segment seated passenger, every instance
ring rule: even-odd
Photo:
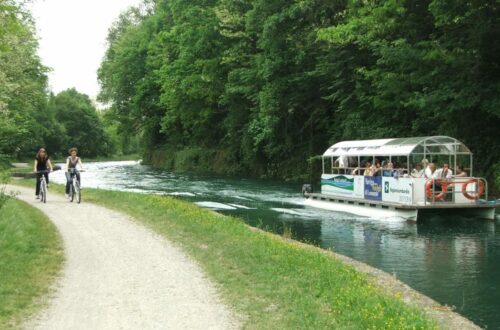
[[[452,177],[452,173],[453,174],[451,169],[449,169],[449,165],[448,163],[444,163],[442,168],[437,169],[433,174],[433,176],[432,177],[436,179],[448,179]]]
[[[438,179],[440,180],[435,180],[434,184],[436,189],[444,189],[441,187],[443,187],[445,179],[451,179],[452,175],[453,174],[451,169],[449,169],[449,165],[448,163],[444,163],[442,167],[438,169],[434,172],[433,177],[434,179]],[[447,191],[445,197],[444,196],[444,201],[451,201],[452,199],[452,193],[449,192],[452,187],[452,185],[451,185],[447,187]]]
[[[467,177],[468,175],[466,171],[465,173],[463,166],[459,166],[461,165],[457,166],[457,168],[456,173],[454,177]]]
[[[371,176],[371,162],[367,161],[365,164],[365,168],[363,174],[365,176]]]
[[[393,170],[393,164],[390,162],[383,161],[382,164],[382,176],[392,176]]]
[[[381,176],[382,174],[382,168],[380,162],[381,161],[376,160],[375,163],[375,165],[372,165],[372,169],[371,174],[373,176]]]
[[[424,170],[423,170],[421,165],[420,164],[416,164],[414,169],[411,172],[411,177],[418,178],[423,177],[424,173]]]
[[[433,178],[434,172],[436,171],[435,164],[433,163],[428,163],[428,164],[424,171],[424,177],[427,178]]]
[[[402,176],[402,171],[398,170],[400,169],[395,168],[395,165],[391,162],[389,162],[388,165],[388,170],[389,168],[392,172],[391,171],[391,176],[395,178],[400,178],[398,177]]]

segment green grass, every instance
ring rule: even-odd
[[[22,320],[42,306],[41,298],[49,292],[49,288],[55,277],[60,271],[63,260],[62,242],[53,224],[39,211],[20,201],[10,198],[0,211],[0,329],[15,329],[19,327]]]
[[[407,306],[397,297],[372,284],[368,277],[341,263],[333,255],[314,247],[308,246],[251,228],[239,220],[202,209],[192,204],[169,197],[153,196],[132,193],[116,192],[88,188],[83,190],[83,201],[95,203],[129,214],[138,221],[179,245],[202,266],[205,272],[220,288],[224,300],[244,317],[242,326],[247,329],[431,329],[437,326],[428,320],[421,311]],[[62,191],[63,187],[55,187],[50,190]]]

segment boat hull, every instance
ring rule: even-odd
[[[495,209],[500,205],[497,203],[493,204],[455,205],[457,204],[411,205],[396,205],[392,203],[377,202],[364,200],[347,199],[321,194],[312,194],[305,194],[305,205],[318,208],[339,212],[344,212],[366,217],[379,219],[397,217],[410,221],[417,221],[419,217],[425,216],[431,214],[457,214],[476,217],[484,219],[495,220]]]
[[[416,221],[418,216],[418,209],[400,209],[393,207],[383,207],[382,205],[378,205],[365,203],[365,205],[360,205],[356,203],[350,203],[347,201],[342,202],[336,201],[323,200],[314,198],[305,198],[305,205],[318,208],[339,212],[344,212],[366,217],[380,219],[398,217],[410,221]]]

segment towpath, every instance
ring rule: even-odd
[[[50,298],[49,307],[24,325],[30,329],[209,329],[236,329],[239,324],[236,317],[218,298],[216,290],[193,261],[172,244],[148,230],[136,224],[124,215],[99,206],[87,203],[78,204],[70,203],[62,196],[49,193],[47,203],[43,204],[34,198],[34,190],[15,186],[8,186],[6,191],[19,192],[18,198],[43,211],[56,226],[63,238],[66,260],[62,275],[57,281],[54,296]]]

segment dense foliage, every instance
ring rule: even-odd
[[[101,99],[109,102],[124,134],[135,132],[143,138],[147,154],[153,162],[224,172],[244,172],[259,175],[295,178],[307,172],[307,159],[322,152],[331,143],[345,139],[378,138],[435,135],[449,135],[460,139],[477,154],[477,170],[491,177],[500,162],[500,147],[495,130],[500,126],[500,5],[499,1],[397,0],[384,1],[268,0],[206,0],[202,1],[158,0],[123,14],[110,30],[108,50],[98,73],[102,86]]]
[[[46,147],[51,155],[58,154],[65,154],[68,148],[75,145],[79,147],[85,156],[106,155],[110,150],[109,139],[105,133],[103,124],[99,119],[95,107],[88,97],[73,90],[65,91],[56,96],[49,95],[47,88],[47,73],[49,69],[42,65],[41,61],[37,54],[38,45],[32,18],[21,2],[12,0],[0,0],[0,160],[7,158],[32,158],[39,147]]]
[[[33,33],[33,27],[29,15],[16,5],[12,0],[0,0],[0,155],[11,155],[39,142],[41,137],[38,133],[41,127],[40,122],[35,118],[35,114],[45,106],[46,100],[45,90],[47,82],[46,69],[36,54],[37,42]]]
[[[106,155],[112,153],[112,147],[110,139],[106,133],[101,119],[97,113],[95,107],[90,99],[87,95],[79,93],[74,89],[68,89],[50,98],[49,105],[49,111],[55,119],[57,126],[53,128],[60,131],[56,138],[50,141],[54,143],[52,150],[59,150],[63,151],[70,148],[66,146],[77,146],[80,154],[92,157],[100,155]]]

